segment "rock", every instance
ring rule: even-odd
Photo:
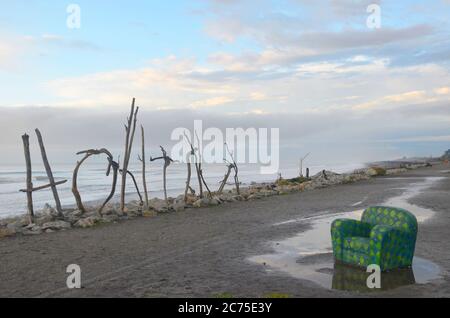
[[[137,217],[142,215],[142,207],[137,208],[135,207],[130,207],[132,208],[128,209],[127,214],[128,216],[134,218],[132,217]]]
[[[44,215],[54,217],[58,217],[58,212],[52,206],[47,203],[46,203],[42,211],[41,210],[42,215]]]
[[[119,216],[115,214],[108,214],[110,215],[105,215],[102,217],[102,221],[106,223],[110,223],[115,222],[119,219]]]
[[[85,218],[81,219],[75,223],[75,225],[76,227],[87,228],[95,226],[96,224],[100,222],[100,218],[96,216],[92,216]]]
[[[221,204],[221,202],[219,198],[218,197],[214,197],[210,199],[209,200],[209,205],[212,206],[217,206]]]
[[[406,172],[409,170],[405,168],[395,168],[393,169],[387,169],[386,171],[386,175],[390,175]]]
[[[7,225],[7,229],[14,231],[15,233],[20,232],[25,229],[23,228],[28,225],[28,221],[25,219],[18,219],[8,224]]]
[[[71,228],[71,223],[64,221],[55,221],[53,222],[49,222],[42,225],[42,230],[52,229],[53,230],[58,230],[67,229]]]
[[[193,203],[193,205],[195,208],[199,208],[206,207],[209,205],[209,199],[205,198],[200,198],[202,199],[199,199]]]
[[[37,235],[42,234],[42,229],[38,229],[36,230],[26,230],[21,233],[24,235]]]
[[[223,202],[232,202],[237,201],[232,197],[234,196],[230,193],[225,193],[227,194],[222,194],[218,196],[218,199]]]
[[[253,195],[249,195],[247,198],[247,200],[254,200],[261,199],[261,196],[257,194],[251,194]]]
[[[149,207],[154,210],[158,212],[168,212],[168,207],[165,201],[166,200],[155,198],[150,200],[149,201]]]
[[[55,231],[51,229],[47,229],[46,228],[45,233],[54,233]]]
[[[54,219],[54,217],[50,215],[37,215],[34,221],[36,224],[41,225],[45,224],[46,223],[52,222]]]
[[[177,199],[177,201],[176,199],[172,206],[173,210],[175,210],[175,212],[180,212],[185,210],[185,204],[184,199],[182,200]]]
[[[0,228],[0,239],[3,238],[7,237],[12,236],[16,233],[14,230],[6,228]]]
[[[187,197],[186,204],[189,205],[193,205],[194,202],[198,200],[198,197],[193,195],[188,195]]]
[[[195,202],[194,202],[193,206],[196,208],[199,208],[211,206],[216,206],[220,204],[220,200],[218,198],[214,197],[210,199],[211,198],[204,198],[200,199]]]

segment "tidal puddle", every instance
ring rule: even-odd
[[[311,229],[300,233],[296,236],[279,241],[270,243],[274,251],[270,254],[251,257],[249,261],[264,265],[268,272],[274,272],[281,271],[293,277],[312,281],[327,289],[335,289],[361,291],[368,291],[366,281],[369,274],[362,269],[334,263],[332,252],[330,233],[331,223],[338,218],[360,219],[364,209],[362,209],[349,212],[330,214],[324,213],[320,215],[289,220],[274,224],[274,226],[281,226],[294,223],[306,223],[311,225]],[[381,274],[382,290],[390,289],[412,284],[423,284],[439,278],[441,270],[436,264],[415,256],[412,269],[404,269]],[[408,200],[417,195],[422,191],[432,186],[433,182],[443,179],[439,177],[429,177],[411,185],[399,196],[390,199],[379,205],[393,206],[405,209],[416,215],[419,224],[433,216],[434,211],[408,203]]]

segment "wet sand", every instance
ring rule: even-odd
[[[424,168],[397,175],[288,195],[269,197],[257,201],[237,202],[212,208],[198,209],[162,215],[152,218],[139,218],[116,224],[107,224],[91,229],[78,229],[30,237],[14,237],[0,240],[0,296],[65,297],[213,297],[226,293],[238,297],[263,297],[274,293],[298,297],[344,297],[367,296],[406,297],[450,297],[450,279],[448,273],[450,269],[450,177],[448,166],[436,166],[432,168]],[[423,219],[420,225],[416,253],[421,267],[423,259],[439,267],[439,273],[427,280],[374,293],[332,289],[310,277],[298,276],[271,265],[255,262],[255,258],[276,253],[276,247],[293,238],[312,232],[316,217],[360,210],[368,206],[381,204],[390,201],[399,204],[408,204],[422,208],[424,213],[431,211],[433,217]],[[66,267],[70,264],[81,265],[83,289],[78,290],[66,289]],[[310,257],[293,258],[298,267],[330,263],[331,254],[314,252],[314,245]],[[441,177],[419,191],[411,190],[419,183],[427,182],[431,178]],[[323,265],[318,271],[331,276],[338,271]],[[330,238],[326,236],[321,238],[325,245]],[[406,201],[397,201],[406,195]],[[301,219],[313,216],[310,221]]]

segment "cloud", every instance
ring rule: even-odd
[[[40,44],[56,46],[61,48],[70,49],[89,50],[96,51],[100,50],[100,47],[93,43],[88,41],[68,38],[59,35],[51,34],[44,34],[39,37],[30,37],[30,40],[36,42]]]
[[[196,108],[215,107],[213,106],[223,105],[227,103],[229,103],[233,101],[233,99],[228,97],[222,96],[218,96],[220,97],[214,97],[204,100],[202,100],[191,103],[191,107]]]
[[[396,105],[402,106],[406,104],[415,104],[433,102],[437,101],[450,102],[450,96],[442,96],[447,95],[449,91],[445,88],[440,88],[434,89],[428,92],[423,90],[419,90],[407,92],[399,94],[385,96],[372,101],[357,105],[352,108],[355,110],[372,110],[376,108],[381,108],[383,109],[396,107]]]
[[[207,110],[181,109],[150,111],[143,107],[139,114],[139,123],[144,125],[148,139],[147,147],[150,154],[156,154],[159,145],[167,145],[168,149],[175,143],[169,140],[172,130],[179,127],[193,129],[194,120],[202,119],[204,128],[215,127],[223,131],[227,128],[279,128],[284,159],[296,160],[299,151],[306,149],[315,153],[316,161],[329,160],[329,151],[333,150],[333,161],[338,160],[362,160],[383,159],[405,155],[400,149],[393,152],[386,151],[387,145],[396,144],[403,141],[410,143],[414,141],[436,143],[435,152],[439,155],[443,149],[441,142],[449,142],[446,138],[436,136],[448,136],[448,126],[450,122],[450,109],[447,103],[434,103],[407,105],[402,109],[387,109],[382,112],[368,113],[359,113],[346,109],[336,109],[325,112],[300,111],[294,112],[271,112],[255,108],[250,111],[226,114],[213,112]],[[76,162],[76,151],[88,148],[108,147],[116,156],[121,153],[123,140],[123,125],[130,106],[125,104],[121,111],[83,110],[76,108],[46,107],[0,107],[0,123],[2,130],[0,141],[4,150],[1,161],[10,160],[15,163],[23,154],[20,137],[26,131],[32,136],[33,154],[38,153],[33,132],[33,128],[40,128],[44,136],[48,152],[52,162]],[[34,154],[33,158],[38,162],[40,157]],[[135,147],[136,154],[140,151]],[[384,140],[386,144],[379,145]]]

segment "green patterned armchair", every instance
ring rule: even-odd
[[[378,206],[366,209],[362,216],[361,221],[348,219],[338,219],[333,222],[331,228],[331,234],[334,257],[338,262],[363,267],[373,264],[379,265],[382,271],[400,268],[411,267],[414,254],[417,233],[418,227],[416,217],[408,211],[399,208]]]

